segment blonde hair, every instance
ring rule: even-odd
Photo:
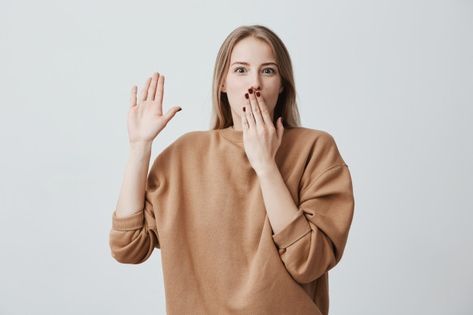
[[[285,128],[297,127],[300,126],[300,118],[296,100],[296,95],[292,64],[288,51],[281,39],[270,29],[261,25],[251,25],[249,26],[241,26],[232,31],[224,41],[219,50],[215,63],[213,76],[212,97],[212,106],[211,129],[219,129],[231,126],[233,123],[230,106],[226,93],[222,93],[222,84],[228,70],[232,51],[235,45],[241,40],[250,36],[264,41],[271,47],[279,68],[283,90],[279,95],[278,100],[273,112],[273,122],[275,125],[277,119],[282,115],[283,124]]]

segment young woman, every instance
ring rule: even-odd
[[[229,34],[219,50],[214,71],[212,129],[185,133],[162,151],[155,159],[148,174],[152,142],[180,108],[175,106],[164,115],[162,107],[164,75],[155,72],[147,81],[138,98],[136,85],[132,89],[131,106],[128,118],[128,129],[131,152],[116,209],[113,213],[110,244],[112,256],[121,263],[138,264],[147,260],[156,247],[161,250],[167,314],[328,314],[329,302],[328,271],[339,262],[343,254],[354,212],[354,199],[350,171],[341,156],[333,137],[326,131],[301,127],[295,97],[296,93],[290,57],[285,46],[275,33],[262,25],[241,26]]]

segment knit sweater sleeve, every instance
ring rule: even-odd
[[[139,264],[147,260],[150,256],[155,248],[160,248],[156,216],[156,192],[158,187],[158,183],[156,175],[156,168],[157,164],[155,160],[148,176],[146,185],[144,205],[142,210],[124,217],[116,217],[116,209],[112,215],[112,227],[109,234],[109,243],[112,255],[114,259],[121,263],[132,264]]]
[[[287,270],[296,281],[302,284],[314,281],[336,265],[340,261],[346,244],[354,210],[354,200],[351,176],[349,169],[341,157],[332,135],[325,134],[324,139],[320,141],[323,148],[312,152],[306,166],[300,183],[298,211],[293,220],[280,231],[273,235],[273,239],[279,250],[280,256]]]

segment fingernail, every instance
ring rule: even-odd
[[[245,93],[245,98],[248,99],[249,99],[249,97],[248,93]]]
[[[260,96],[260,92],[257,91],[256,94],[257,98],[258,97]]]
[[[251,95],[253,93],[253,89],[251,88],[248,90]]]
[[[181,108],[180,108],[176,111],[181,111],[183,109]]]
[[[245,107],[242,107],[244,113],[245,111],[246,113],[246,111]]]

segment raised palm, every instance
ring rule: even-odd
[[[140,94],[140,98],[137,98],[137,87],[133,86],[131,93],[131,106],[128,115],[128,131],[130,143],[143,142],[152,142],[154,139],[173,117],[178,110],[182,109],[178,106],[173,107],[165,114],[163,115],[162,102],[164,91],[164,75],[154,72],[152,77],[148,78]]]

